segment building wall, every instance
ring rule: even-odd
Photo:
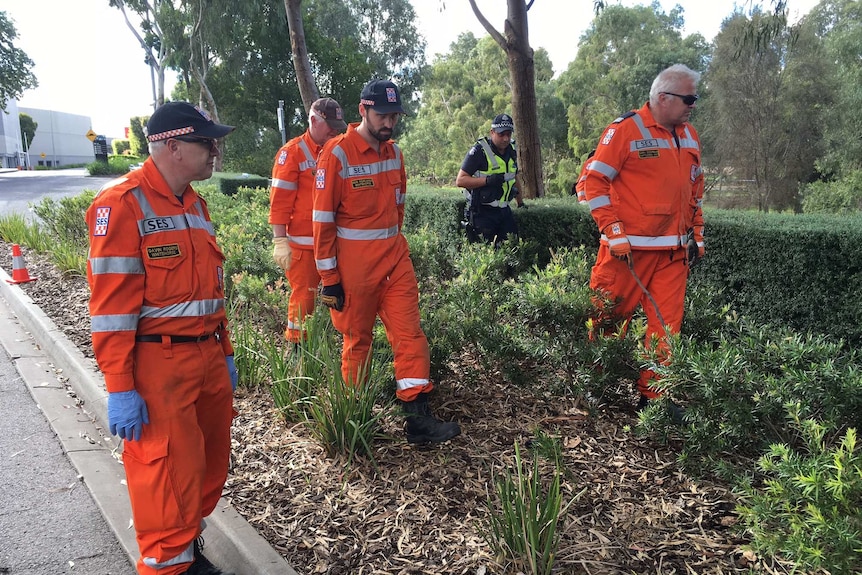
[[[6,101],[6,108],[5,112],[0,112],[0,167],[5,168],[16,168],[20,165],[24,165],[24,159],[20,133],[21,133],[19,117],[19,111],[15,100]]]
[[[90,163],[96,160],[93,145],[85,135],[90,131],[92,123],[90,117],[86,116],[55,111],[21,107],[18,111],[30,115],[38,125],[29,153],[32,166],[46,166],[51,167]]]

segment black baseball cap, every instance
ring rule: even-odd
[[[493,120],[491,125],[491,129],[498,133],[510,132],[514,132],[514,126],[512,118],[508,115],[504,113],[496,116]]]
[[[147,141],[152,142],[164,140],[178,136],[187,135],[193,135],[205,138],[222,138],[234,130],[233,126],[223,125],[215,123],[207,112],[187,102],[177,101],[175,102],[168,102],[159,107],[148,120],[146,128]]]
[[[405,112],[402,106],[400,94],[397,86],[392,81],[382,80],[372,80],[363,87],[360,98],[360,103],[368,107],[381,114],[398,113],[404,114]]]

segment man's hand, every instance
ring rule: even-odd
[[[226,356],[226,363],[228,371],[230,378],[232,389],[235,392],[238,382],[238,371],[236,367],[233,354]]]
[[[486,176],[485,182],[486,186],[493,187],[501,187],[505,181],[505,174],[499,173]]]
[[[337,311],[341,311],[343,309],[345,297],[344,291],[341,282],[333,285],[323,287],[321,291],[320,301],[326,306]]]
[[[611,255],[617,258],[625,261],[630,264],[632,255],[631,249],[631,245],[625,233],[622,222],[614,222],[604,228],[603,232],[607,240]]]
[[[690,267],[694,267],[697,262],[705,256],[705,248],[701,245],[697,245],[703,242],[703,228],[701,227],[698,229],[692,228],[688,231],[686,248],[687,252],[688,263]]]
[[[291,262],[291,255],[292,251],[289,244],[289,240],[286,236],[273,237],[273,258],[276,264],[285,271],[289,270]]]
[[[145,402],[136,390],[109,393],[107,408],[110,433],[130,441],[136,441],[140,439],[144,424],[149,424],[148,412]]]

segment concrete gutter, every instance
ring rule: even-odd
[[[131,513],[124,472],[118,456],[120,450],[116,439],[108,434],[107,397],[103,379],[94,361],[85,357],[80,351],[20,287],[7,283],[12,278],[0,268],[0,293],[29,335],[60,371],[79,400],[79,413],[69,413],[66,388],[41,386],[45,376],[43,372],[28,374],[26,367],[18,367],[32,394],[45,414],[72,463],[78,471],[105,519],[134,565],[139,553],[131,523]],[[208,558],[221,568],[242,575],[298,575],[289,565],[225,499],[221,499],[214,513],[206,519],[205,552]]]

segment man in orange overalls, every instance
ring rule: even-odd
[[[333,98],[320,98],[311,105],[308,117],[309,127],[302,135],[290,140],[277,152],[272,173],[269,222],[272,226],[274,238],[273,259],[284,270],[291,289],[285,339],[296,345],[304,339],[303,324],[307,316],[312,314],[320,277],[316,268],[313,251],[312,222],[312,208],[314,177],[316,170],[316,160],[322,145],[347,128],[341,107]]]
[[[697,133],[688,121],[698,98],[696,88],[700,75],[680,63],[663,70],[653,81],[648,102],[639,109],[623,115],[606,128],[592,158],[588,161],[584,190],[591,213],[601,233],[600,248],[591,276],[591,287],[608,295],[615,303],[614,310],[600,310],[600,316],[628,319],[639,304],[647,317],[646,346],[657,337],[659,354],[667,360],[667,336],[680,331],[683,315],[686,284],[690,266],[704,255],[702,200],[703,186],[700,145]],[[660,395],[651,384],[656,376],[652,370],[643,369],[637,385],[641,396],[639,408]],[[676,420],[681,417],[680,409],[671,403],[672,414]]]
[[[409,443],[434,443],[447,441],[461,433],[457,422],[441,422],[433,416],[428,405],[428,393],[434,388],[430,378],[430,357],[427,339],[420,326],[417,283],[406,240],[401,231],[407,182],[402,153],[390,138],[403,110],[397,85],[389,81],[373,80],[363,88],[359,105],[360,123],[349,125],[346,133],[327,142],[319,155],[314,198],[313,226],[315,260],[323,283],[321,302],[330,307],[333,324],[343,336],[342,371],[345,382],[359,386],[366,374],[376,317],[380,317],[393,350],[397,395],[407,413],[405,429]]]
[[[110,431],[123,439],[123,459],[139,551],[137,570],[142,575],[214,575],[223,574],[201,552],[200,536],[204,518],[215,509],[228,473],[233,400],[237,377],[224,306],[224,256],[216,241],[206,202],[190,187],[190,182],[210,178],[214,160],[220,154],[218,142],[234,128],[214,123],[207,113],[186,102],[169,102],[157,109],[146,124],[150,155],[141,168],[107,184],[94,199],[86,214],[90,237],[87,277],[91,292],[90,309],[93,348],[109,394],[107,407]]]

